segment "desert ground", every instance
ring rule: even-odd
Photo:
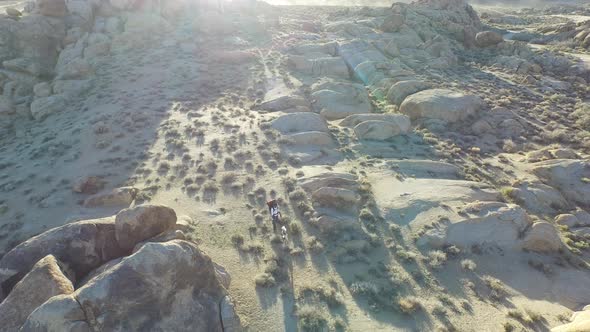
[[[336,6],[255,2],[225,3],[221,12],[214,3],[196,5],[190,1],[41,0],[0,3],[7,14],[0,18],[1,67],[0,140],[0,302],[0,331],[118,330],[251,331],[590,331],[590,313],[582,309],[590,303],[590,65],[590,5],[579,2],[528,7],[485,2],[471,6],[461,0],[426,0],[391,4],[352,2]],[[109,255],[109,242],[95,255],[97,244],[87,239],[84,223],[111,229],[122,254]],[[288,239],[273,229],[266,201],[277,200]],[[31,291],[53,281],[60,286],[47,295]],[[38,278],[36,272],[49,266],[55,271]],[[77,265],[78,254],[89,264]],[[64,308],[83,316],[75,319]]]

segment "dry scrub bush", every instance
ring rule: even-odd
[[[212,193],[216,193],[220,190],[219,189],[216,183],[212,181],[208,181],[208,182],[204,184],[203,188],[205,192]]]
[[[465,270],[470,271],[474,271],[477,267],[476,263],[473,260],[469,259],[465,259],[461,261],[461,267]]]
[[[322,252],[324,250],[324,246],[323,245],[317,237],[313,236],[312,236],[307,240],[307,244],[310,251],[316,253]]]
[[[307,196],[306,192],[301,189],[297,189],[297,190],[291,192],[289,195],[290,200],[295,201],[293,202],[304,201],[307,197]]]
[[[299,320],[299,327],[302,331],[311,332],[317,332],[324,331],[327,327],[327,322],[328,322],[326,313],[322,310],[316,307],[308,305],[304,305],[297,309],[297,316]]]
[[[301,287],[299,295],[299,298],[303,298],[307,296],[315,297],[324,302],[330,307],[332,308],[340,306],[344,304],[344,299],[341,293],[337,289],[320,284],[318,285],[306,285]]]
[[[240,234],[235,234],[231,236],[231,241],[235,247],[240,247],[243,245],[244,241],[244,237]]]
[[[586,103],[584,103],[577,106],[576,109],[572,114],[572,115],[576,121],[576,125],[580,126],[583,130],[590,131],[590,104]]]
[[[237,175],[235,172],[228,172],[224,174],[223,174],[221,179],[221,183],[226,186],[231,184],[235,182],[238,176]]]
[[[398,306],[401,312],[405,313],[406,314],[412,314],[418,311],[422,308],[421,304],[416,298],[412,297],[404,297],[398,300]]]
[[[436,251],[430,251],[429,254],[429,260],[428,264],[433,268],[437,269],[442,267],[446,261],[447,260],[447,256],[445,252],[438,250],[434,250]]]
[[[264,273],[258,274],[255,278],[255,284],[260,287],[264,287],[267,288],[272,287],[276,285],[276,281],[274,277],[269,273]]]

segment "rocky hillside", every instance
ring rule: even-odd
[[[481,14],[462,0],[421,0],[384,7],[276,7],[261,2],[235,1],[220,10],[217,5],[187,1],[39,0],[8,7],[0,22],[1,49],[0,214],[0,325],[16,331],[111,330],[269,331],[384,330],[496,331],[537,330],[575,331],[589,322],[584,311],[570,320],[571,313],[589,304],[590,192],[590,88],[590,67],[579,57],[531,47],[526,41],[508,40],[502,30],[517,22],[504,15]],[[273,231],[266,202],[277,199],[288,238]]]

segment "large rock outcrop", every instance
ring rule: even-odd
[[[117,257],[123,256],[127,252],[119,246],[115,236],[115,217],[76,222],[52,229],[30,239],[20,244],[4,255],[0,261],[0,283],[5,289],[9,289],[25,275],[39,260],[48,255],[52,255],[69,266],[75,274],[76,278],[80,278],[99,266]]]
[[[307,112],[299,112],[283,115],[281,116],[271,122],[271,126],[283,134],[286,134],[311,131],[328,132],[328,127],[326,121],[318,114]]]
[[[477,46],[481,47],[485,47],[494,46],[504,41],[502,35],[496,32],[492,31],[483,31],[476,34],[475,39]]]
[[[355,134],[359,139],[374,140],[386,140],[393,137],[409,133],[411,126],[411,122],[407,116],[396,114],[397,115],[392,114],[380,120],[368,120],[358,123],[354,128]]]
[[[571,322],[566,324],[555,327],[551,329],[551,332],[573,332],[590,331],[590,305],[586,305],[582,310],[574,312],[571,318]]]
[[[416,80],[409,80],[407,81],[401,81],[394,84],[391,87],[388,91],[387,96],[388,100],[397,105],[401,105],[404,100],[409,96],[413,94],[427,89],[432,88],[432,84],[427,82]]]
[[[133,201],[138,191],[136,188],[130,187],[119,187],[121,188],[116,188],[109,191],[100,192],[89,197],[84,201],[84,207],[93,207],[116,206],[129,206]]]
[[[557,252],[562,246],[562,242],[558,232],[555,226],[547,222],[536,222],[531,226],[523,240],[523,248],[527,250],[538,252],[547,253]]]
[[[566,199],[584,205],[590,205],[590,182],[587,180],[590,179],[590,165],[589,161],[568,159],[557,159],[553,160],[544,161],[533,164],[533,173],[539,177],[545,183],[554,187],[560,191]]]
[[[455,122],[463,120],[475,114],[484,106],[484,102],[480,97],[471,95],[466,95],[460,92],[443,89],[432,89],[422,91],[411,95],[405,99],[400,108],[401,112],[407,115],[412,119],[436,119],[448,122]]]
[[[176,224],[176,212],[166,206],[145,205],[122,211],[115,217],[77,222],[55,228],[26,241],[9,252],[0,261],[1,295],[6,292],[7,296],[0,305],[1,331],[112,331],[135,330],[211,331],[242,331],[241,324],[233,303],[227,292],[231,278],[225,269],[215,263],[193,243],[176,239],[181,231],[169,229]],[[136,242],[137,246],[132,251],[126,247]],[[156,237],[148,237],[163,230]],[[126,248],[121,250],[120,241]]]
[[[448,222],[446,226],[431,229],[427,231],[419,241],[419,244],[427,244],[433,247],[442,247],[445,245],[453,245],[464,248],[469,248],[475,245],[485,247],[498,247],[504,249],[517,249],[521,248],[521,243],[519,239],[520,234],[530,225],[531,221],[525,211],[516,205],[508,204],[497,202],[476,202],[468,204],[463,210],[465,215],[463,220]]]
[[[221,305],[225,295],[222,287],[216,276],[214,265],[210,258],[190,242],[176,240],[163,243],[148,243],[134,254],[123,259],[106,271],[98,275],[72,294],[53,297],[34,311],[28,318],[23,327],[23,331],[69,331],[74,330],[87,331],[156,330],[192,331],[223,331],[221,317]],[[237,317],[226,312],[224,316],[226,320]]]
[[[332,120],[341,119],[353,114],[370,113],[372,108],[367,91],[362,85],[353,83],[330,81],[322,81],[311,86],[312,91],[313,106],[315,110],[328,120]]]
[[[58,295],[66,295],[75,291],[71,281],[64,275],[54,256],[50,255],[38,261],[31,270],[14,288],[7,297],[0,305],[0,326],[3,331],[17,331],[24,323],[29,315],[38,307],[51,298]]]
[[[120,247],[126,250],[130,250],[139,242],[157,235],[172,229],[176,223],[177,217],[174,210],[168,207],[159,205],[141,205],[136,207],[125,209],[119,212],[115,219],[115,233],[117,241]]]

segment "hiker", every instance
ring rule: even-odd
[[[278,202],[277,201],[273,199],[273,200],[267,202],[267,204],[269,208],[269,212],[271,216],[273,228],[273,231],[276,232],[276,224],[280,222],[281,214],[279,210]]]

